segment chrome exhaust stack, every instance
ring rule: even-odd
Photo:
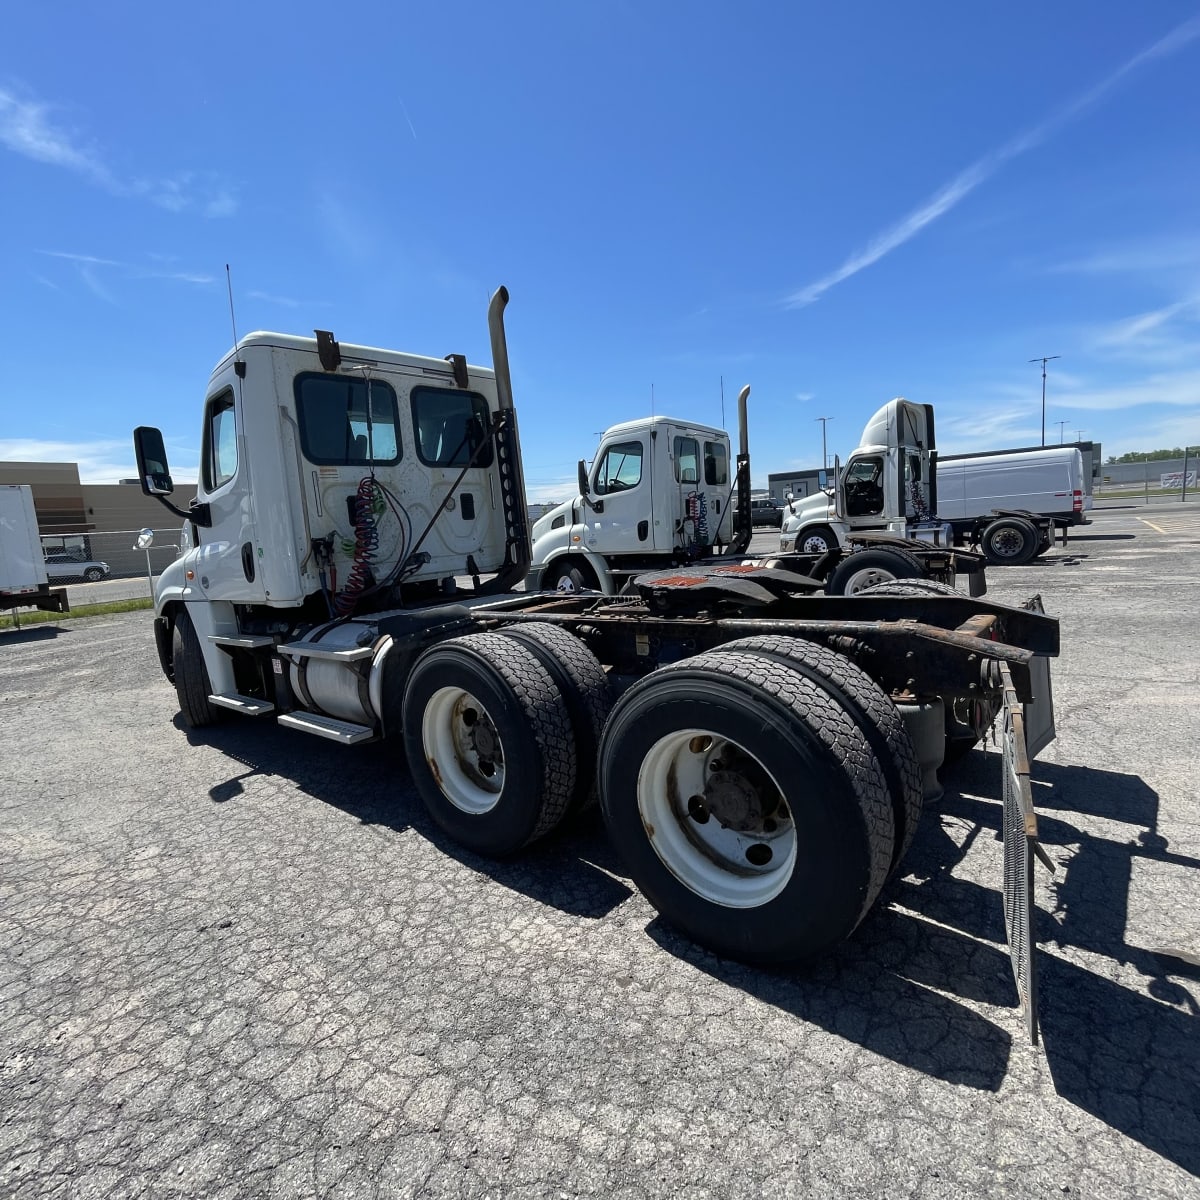
[[[736,470],[737,518],[733,540],[729,548],[731,554],[740,555],[745,553],[753,535],[753,517],[751,506],[750,460],[748,438],[748,398],[751,390],[750,385],[745,385],[739,390],[738,401],[739,447]]]
[[[505,562],[497,576],[480,590],[496,592],[509,592],[526,577],[531,562],[532,552],[520,443],[512,387],[503,316],[510,295],[503,284],[493,294],[488,307],[488,321],[499,416],[495,434],[500,487],[505,517],[506,533]]]

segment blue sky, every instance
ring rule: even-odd
[[[654,410],[719,424],[723,376],[728,424],[739,385],[751,383],[751,446],[756,484],[770,471],[820,465],[820,416],[828,416],[829,455],[850,451],[871,411],[896,394],[935,405],[944,452],[1038,443],[1041,436],[1040,354],[1050,355],[1046,441],[1083,434],[1113,453],[1200,441],[1200,4],[1114,2],[843,4],[552,2],[327,5],[82,3],[7,6],[0,55],[0,318],[6,366],[0,399],[0,459],[77,459],[86,482],[132,475],[131,428],[144,422],[164,428],[178,479],[195,478],[201,397],[210,368],[232,342],[223,264],[231,263],[239,331],[332,329],[342,340],[489,362],[485,302],[497,283],[510,287],[509,340],[529,488],[533,498],[565,497],[605,425]]]

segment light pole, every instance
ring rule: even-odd
[[[822,445],[823,451],[822,470],[827,469],[826,431],[826,422],[835,418],[831,417],[819,417],[814,419],[822,423]]]
[[[1046,362],[1061,358],[1060,354],[1052,356],[1044,356],[1027,360],[1031,363],[1041,362],[1042,366],[1042,418],[1041,445],[1045,447],[1045,408],[1046,386]]]

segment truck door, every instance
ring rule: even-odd
[[[197,500],[208,502],[212,525],[200,530],[200,545],[193,551],[196,580],[208,599],[244,602],[262,602],[266,593],[257,561],[254,513],[251,500],[250,465],[246,460],[246,441],[242,427],[243,415],[235,398],[231,371],[229,382],[220,381],[206,402]]]
[[[663,514],[670,522],[672,545],[686,551],[712,545],[712,528],[708,515],[708,503],[701,474],[700,439],[672,428],[671,433],[671,470],[669,479],[670,499],[669,511]]]
[[[852,458],[848,463],[842,478],[846,518],[853,529],[883,528],[886,524],[884,477],[884,456],[876,454],[869,454]]]
[[[651,533],[654,510],[650,471],[646,469],[647,451],[646,434],[641,434],[603,445],[593,469],[590,485],[590,494],[603,503],[602,511],[597,512],[594,506],[586,506],[584,514],[586,529],[585,541],[589,549],[604,555],[648,552],[654,548]]]

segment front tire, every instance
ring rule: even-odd
[[[828,595],[855,595],[868,588],[899,579],[921,578],[924,573],[923,565],[916,556],[900,548],[879,547],[854,550],[833,569],[826,583],[825,590]]]
[[[795,547],[796,552],[811,554],[822,554],[829,550],[838,548],[840,544],[832,529],[825,525],[818,525],[810,528],[797,536]]]
[[[848,936],[875,901],[889,871],[895,834],[890,796],[881,768],[862,730],[835,697],[787,665],[754,654],[726,651],[706,654],[654,672],[625,693],[614,708],[601,745],[599,775],[602,807],[609,830],[639,888],[663,917],[695,941],[720,954],[750,962],[779,963],[813,958]]]
[[[549,570],[543,589],[552,591],[556,590],[569,594],[573,594],[587,590],[599,590],[599,584],[590,566],[585,562],[574,562],[569,560]]]
[[[212,689],[199,640],[191,619],[185,611],[179,611],[175,621],[172,636],[172,672],[180,710],[186,724],[191,728],[202,728],[224,720],[225,710],[208,702]]]
[[[563,817],[576,786],[576,763],[570,716],[559,688],[532,650],[512,639],[495,633],[482,633],[443,642],[423,654],[409,676],[402,707],[403,738],[412,779],[430,815],[456,842],[481,855],[504,858],[551,830]]]
[[[101,581],[104,577],[104,573],[98,568],[89,568],[84,573],[85,580],[92,583]]]

